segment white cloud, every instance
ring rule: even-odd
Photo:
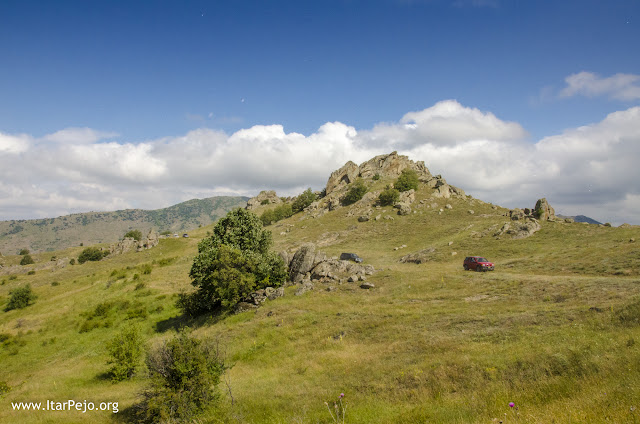
[[[434,174],[440,173],[450,182],[478,198],[510,207],[532,207],[538,197],[546,197],[558,211],[567,214],[584,214],[600,220],[620,223],[626,221],[637,222],[640,193],[640,172],[636,165],[640,159],[640,106],[613,113],[600,122],[568,130],[532,143],[520,124],[501,120],[492,113],[462,106],[457,101],[444,101],[424,110],[408,113],[397,122],[389,122],[361,131],[339,122],[326,123],[311,135],[287,133],[281,125],[258,125],[230,134],[205,128],[192,131],[180,137],[169,137],[137,144],[118,141],[98,142],[103,138],[83,129],[84,137],[56,137],[59,141],[50,144],[51,135],[39,140],[23,135],[0,135],[0,144],[8,152],[21,154],[0,154],[0,219],[51,216],[87,210],[110,210],[129,207],[159,208],[192,198],[224,194],[254,195],[261,189],[276,189],[280,195],[295,195],[307,187],[319,189],[324,186],[330,173],[349,160],[360,163],[376,155],[397,150],[415,160],[423,160]]]
[[[24,152],[29,148],[31,137],[24,135],[11,135],[5,134],[0,132],[0,155],[5,154],[16,154]]]
[[[93,143],[105,139],[115,138],[119,135],[116,133],[99,131],[84,127],[82,128],[70,127],[45,136],[42,139],[43,141],[59,143],[80,144],[88,144]]]
[[[640,99],[640,75],[619,73],[612,76],[604,78],[594,73],[584,71],[579,73],[570,75],[564,79],[567,85],[560,93],[560,97],[571,97],[577,95],[581,95],[589,97],[606,96],[613,99],[628,101],[636,100]]]

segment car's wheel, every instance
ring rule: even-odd
[[[477,266],[476,266],[475,270],[476,272],[480,272],[482,271],[482,267],[479,265]]]
[[[466,264],[464,264],[463,267],[465,271],[468,271],[469,269],[468,265]]]

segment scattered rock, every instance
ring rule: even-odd
[[[389,215],[385,215],[384,218],[386,220],[394,220],[395,218],[393,216]]]
[[[397,204],[393,206],[398,209],[398,215],[409,215],[411,212],[411,207],[406,203],[397,203]]]
[[[406,255],[401,258],[399,262],[406,263],[414,263],[418,264],[425,263],[431,260],[436,249],[434,247],[430,247],[421,251]]]
[[[369,221],[370,218],[369,215],[363,215],[359,217],[358,218],[358,222],[365,222]]]
[[[445,208],[451,210],[449,209],[453,209],[452,205],[448,204],[447,205],[446,203]]]
[[[475,214],[474,210],[468,210],[468,213],[472,215]]]
[[[314,286],[313,285],[310,281],[305,281],[296,291],[293,295],[299,296],[309,291],[313,290]]]
[[[453,245],[453,241],[451,241],[449,242],[448,243],[449,246]]]
[[[373,283],[367,282],[365,282],[360,285],[360,288],[365,289],[370,289],[375,288],[375,285]]]

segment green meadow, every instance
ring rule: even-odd
[[[508,219],[505,209],[473,199],[434,199],[427,188],[418,191],[411,215],[399,217],[391,206],[373,210],[381,218],[362,222],[347,214],[358,205],[340,208],[315,219],[302,212],[267,227],[273,234],[275,251],[292,250],[309,241],[331,256],[354,251],[377,270],[368,280],[376,286],[368,291],[353,283],[315,284],[314,290],[295,297],[295,285],[286,288],[284,297],[264,303],[258,310],[236,314],[224,313],[188,321],[174,305],[180,292],[192,290],[188,274],[199,242],[214,227],[210,225],[191,232],[189,238],[164,239],[153,249],[31,274],[0,275],[0,390],[0,423],[130,422],[147,378],[143,360],[133,379],[113,384],[108,374],[106,343],[123,327],[133,324],[141,330],[147,350],[172,337],[185,325],[199,338],[217,340],[230,367],[219,387],[222,398],[199,418],[198,423],[334,423],[327,409],[343,392],[347,423],[640,423],[640,230],[635,227],[618,228],[576,223],[546,222],[533,236],[519,240],[492,236]],[[18,411],[11,407],[14,402],[118,402],[118,411]],[[38,298],[25,309],[4,311],[12,290],[29,284]],[[464,272],[461,261],[468,255],[482,255],[497,263],[495,272]],[[32,255],[36,264],[56,258],[77,258],[81,247]],[[434,247],[431,260],[425,264],[400,263],[401,256]],[[4,265],[19,264],[20,256],[4,256]]]

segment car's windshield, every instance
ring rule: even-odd
[[[478,260],[476,261],[481,262],[489,262],[486,258],[480,257],[476,259]]]

